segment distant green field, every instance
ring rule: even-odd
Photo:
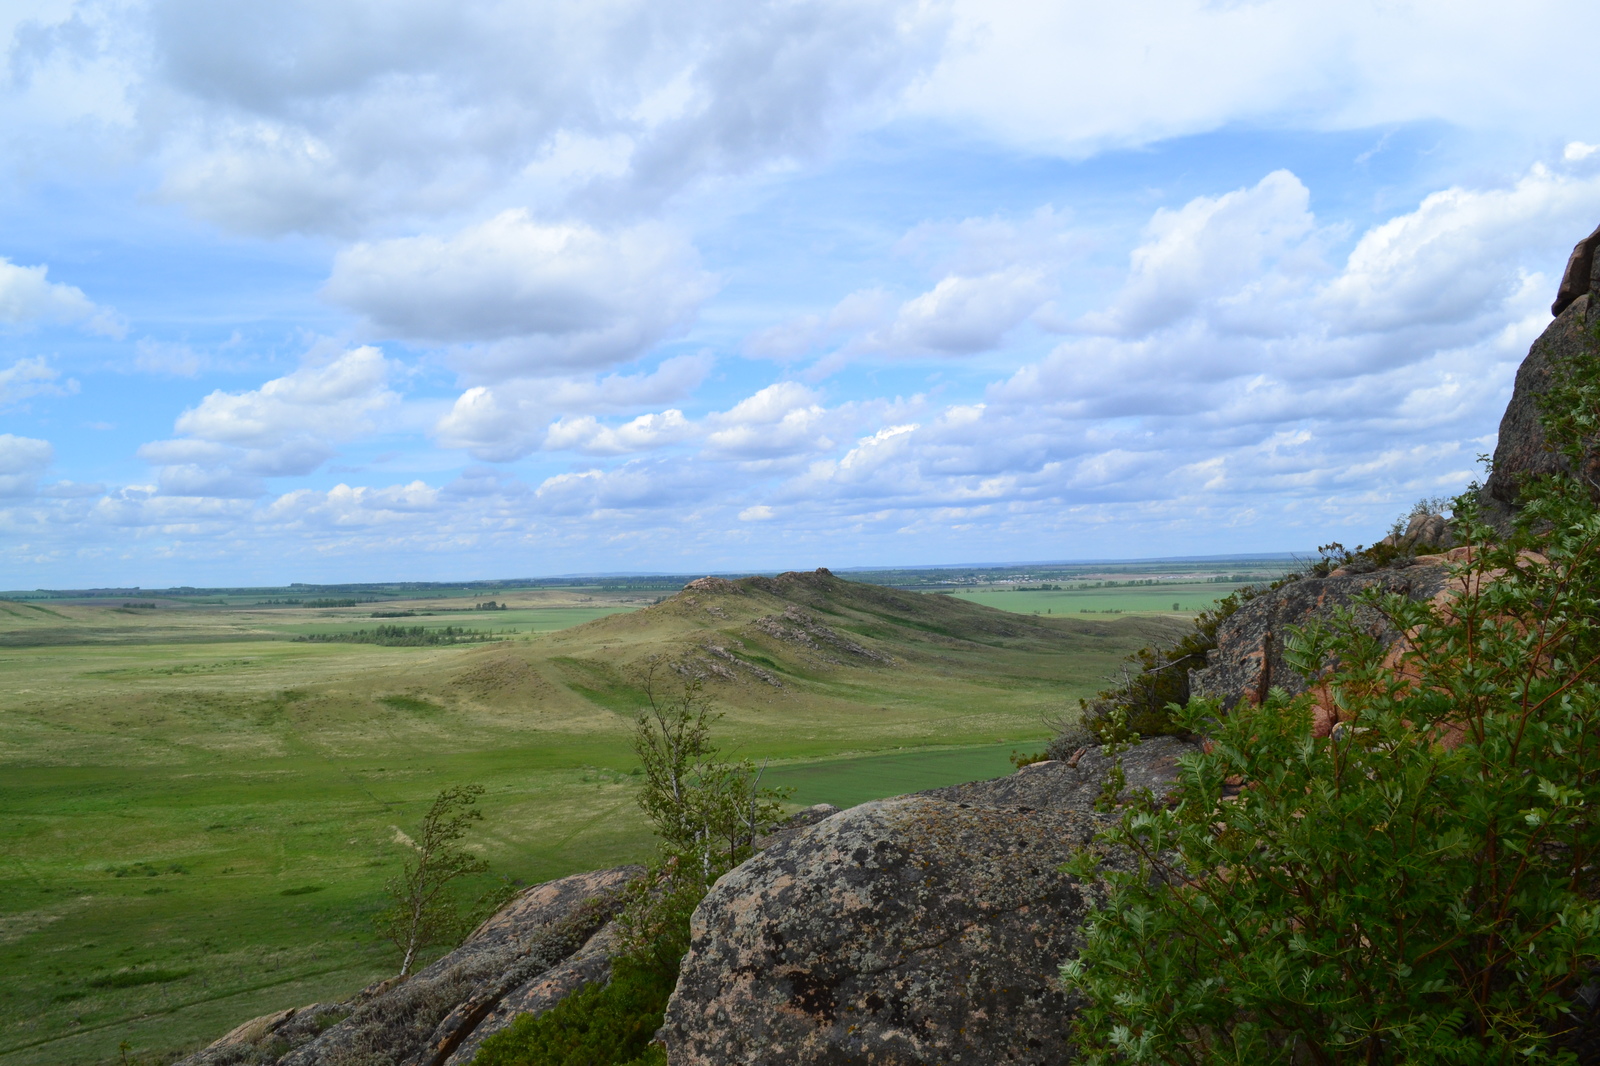
[[[1243,583],[1174,582],[1144,586],[1074,589],[1059,591],[1017,591],[1005,590],[963,591],[952,594],[964,600],[1016,613],[1060,615],[1107,613],[1167,613],[1194,614],[1212,607],[1217,600],[1247,585]]]

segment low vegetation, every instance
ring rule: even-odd
[[[413,836],[404,841],[410,849],[401,870],[385,887],[391,904],[375,920],[379,930],[401,953],[399,976],[407,976],[420,951],[433,946],[456,943],[472,928],[474,916],[454,889],[465,878],[488,871],[487,862],[457,846],[471,823],[482,819],[482,813],[475,806],[484,789],[481,785],[449,786],[436,796]]]
[[[1134,872],[1101,871],[1094,851],[1082,856],[1077,873],[1107,878],[1111,895],[1090,920],[1085,949],[1063,974],[1089,1004],[1077,1018],[1077,1043],[1088,1063],[1549,1062],[1593,1055],[1592,977],[1600,966],[1600,816],[1600,518],[1591,484],[1561,475],[1527,485],[1516,531],[1502,540],[1478,522],[1474,493],[1455,500],[1455,533],[1469,550],[1453,575],[1459,594],[1445,604],[1370,594],[1365,603],[1405,638],[1387,648],[1348,611],[1290,637],[1288,655],[1313,689],[1295,700],[1275,689],[1259,706],[1247,699],[1225,716],[1208,700],[1172,708],[1176,724],[1209,737],[1209,750],[1184,760],[1178,789],[1166,803],[1147,796],[1100,843],[1138,858]],[[1600,434],[1600,360],[1590,360],[1547,396],[1544,420],[1547,437],[1581,471]]]
[[[1118,666],[1110,686],[1079,702],[1080,714],[1065,722],[1047,752],[1054,758],[1066,758],[1085,742],[1114,742],[1136,736],[1155,736],[1187,732],[1187,728],[1171,711],[1189,701],[1189,671],[1205,666],[1207,653],[1217,647],[1217,628],[1246,602],[1263,592],[1295,578],[1291,576],[1269,585],[1245,587],[1230,593],[1193,619],[1192,627],[1173,643],[1140,648]]]
[[[379,625],[373,628],[329,633],[315,633],[294,637],[297,642],[371,644],[392,647],[426,647],[483,642],[502,638],[491,632],[452,626],[429,628],[422,626]]]

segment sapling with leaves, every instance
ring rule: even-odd
[[[453,890],[460,879],[487,871],[488,863],[458,846],[471,824],[483,816],[475,805],[485,790],[480,784],[448,787],[439,793],[422,819],[401,873],[386,885],[391,905],[376,917],[377,928],[402,952],[401,976],[408,975],[419,952],[436,944],[451,942],[466,932],[473,916]]]
[[[704,886],[749,855],[755,839],[781,817],[783,792],[759,785],[763,771],[747,759],[726,759],[711,738],[711,727],[718,717],[704,692],[703,680],[685,665],[657,658],[646,664],[640,682],[647,702],[635,718],[634,748],[644,771],[638,803],[657,828],[665,854],[674,859],[676,868],[697,870]]]

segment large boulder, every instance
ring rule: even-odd
[[[1564,363],[1583,356],[1593,357],[1596,346],[1591,310],[1600,298],[1600,256],[1594,255],[1600,235],[1600,228],[1577,245],[1571,256],[1552,312],[1557,316],[1531,347],[1516,375],[1513,394],[1501,422],[1491,472],[1481,497],[1487,520],[1506,533],[1517,510],[1521,488],[1531,477],[1565,471],[1569,465],[1565,458],[1549,450],[1539,418],[1541,397],[1548,391]],[[1586,455],[1582,473],[1595,485],[1600,474],[1600,455]]]
[[[1071,1056],[1068,1034],[1074,1005],[1060,986],[1057,967],[1080,947],[1081,923],[1099,892],[1058,869],[1113,816],[1093,810],[1111,760],[1097,749],[1070,761],[1036,765],[1007,778],[868,803],[833,815],[773,845],[719,880],[693,915],[692,941],[661,1032],[674,1066],[873,1063],[882,1066],[1059,1063]],[[1163,791],[1176,774],[1176,757],[1190,747],[1174,738],[1155,738],[1122,756],[1129,784]]]
[[[1285,661],[1284,650],[1289,628],[1331,618],[1335,609],[1348,608],[1387,646],[1402,636],[1372,609],[1359,603],[1356,597],[1372,589],[1403,595],[1417,601],[1433,599],[1445,588],[1450,575],[1447,565],[1423,556],[1408,566],[1361,573],[1337,570],[1324,577],[1305,576],[1250,599],[1217,627],[1217,646],[1207,654],[1206,667],[1190,671],[1191,695],[1219,700],[1224,709],[1230,709],[1243,699],[1259,704],[1272,688],[1280,688],[1293,697],[1307,690],[1307,682]]]
[[[283,1011],[247,1022],[178,1066],[441,1066],[468,1062],[484,1039],[524,1013],[540,1014],[586,982],[607,980],[616,944],[613,918],[625,887],[644,872],[642,867],[631,866],[575,875],[527,888],[470,935],[461,946],[406,979],[378,982],[348,1001]]]

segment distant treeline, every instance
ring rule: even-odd
[[[313,634],[296,637],[296,642],[331,643],[356,643],[389,646],[432,646],[482,642],[501,639],[491,632],[450,626],[434,629],[418,626],[380,625],[372,629],[364,629],[339,633]]]

